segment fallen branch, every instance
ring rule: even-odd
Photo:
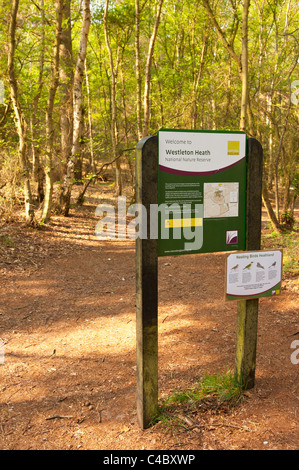
[[[89,178],[87,182],[86,182],[82,191],[79,195],[77,200],[77,204],[82,204],[83,202],[84,195],[88,187],[92,181],[95,177],[101,174],[105,167],[112,165],[112,164],[120,158],[121,158],[124,152],[134,150],[133,148],[129,148],[123,150],[120,155],[119,155],[111,161],[103,164],[102,165],[98,171]]]
[[[287,336],[287,337],[291,337],[294,336],[299,335],[299,331],[296,331],[298,332],[288,335]]]
[[[56,415],[52,415],[44,419],[47,419],[45,420],[60,419],[71,419],[75,417],[73,416],[68,416],[60,415],[54,414]]]
[[[241,430],[250,431],[242,426],[227,424],[223,423],[205,424],[193,424],[193,422],[189,419],[185,417],[181,416],[179,416],[180,419],[186,422],[188,426],[186,426],[183,424],[178,424],[183,427],[188,431],[194,430],[195,429],[199,429],[211,427],[227,427]]]
[[[195,425],[192,427],[188,429],[191,430],[195,428],[216,427],[227,427],[242,430],[249,431],[247,432],[251,431],[241,426],[232,425],[220,423],[215,423],[217,424],[209,424],[199,425]]]

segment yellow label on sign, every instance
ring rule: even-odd
[[[182,219],[166,219],[165,222],[165,228],[170,228],[189,227],[202,226],[202,223],[203,219],[201,218],[186,218]]]
[[[240,142],[238,141],[228,141],[228,155],[239,155],[240,153]]]

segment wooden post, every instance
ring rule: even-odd
[[[150,424],[158,409],[158,253],[158,239],[150,239],[149,233],[150,227],[150,204],[157,204],[158,151],[158,140],[157,136],[143,138],[136,147],[136,203],[144,205],[147,215],[147,239],[137,238],[136,243],[136,327],[137,340],[136,345],[137,351],[137,411],[138,425],[145,430]]]
[[[258,315],[258,303],[259,299],[251,299],[238,301],[237,314],[237,328],[236,347],[235,370],[235,377],[242,385],[244,389],[254,388],[255,378]],[[261,223],[262,189],[263,153],[261,145],[256,139],[250,138],[247,141],[247,191],[246,214],[246,250],[259,250],[261,241]]]

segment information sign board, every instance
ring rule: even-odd
[[[158,256],[241,250],[245,249],[245,218],[246,196],[246,134],[241,132],[168,130],[162,128],[158,133],[158,153],[159,157],[158,186],[159,228]]]
[[[226,262],[226,285],[225,294],[226,300],[236,300],[249,299],[276,295],[280,293],[281,289],[282,265],[282,250],[275,250],[273,251],[263,251],[243,252],[228,254]]]

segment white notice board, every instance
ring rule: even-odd
[[[226,263],[226,272],[225,295],[226,300],[237,300],[271,296],[281,294],[282,265],[283,255],[282,250],[273,250],[271,251],[256,251],[232,253],[227,256]]]

